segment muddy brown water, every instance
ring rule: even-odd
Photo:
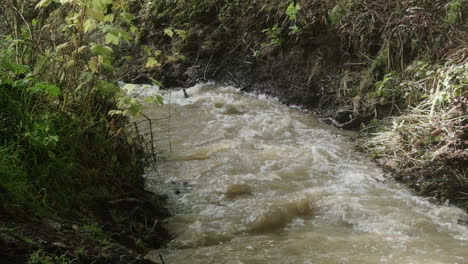
[[[282,105],[274,99],[243,94],[231,87],[221,87],[211,84],[201,84],[186,90],[191,98],[185,99],[182,92],[165,93],[166,106],[149,110],[148,115],[153,118],[168,116],[169,108],[171,113],[169,133],[167,120],[161,121],[154,132],[163,148],[173,150],[157,172],[150,172],[147,176],[148,187],[158,192],[168,192],[173,215],[166,224],[176,237],[166,248],[151,252],[147,257],[158,262],[160,253],[167,264],[192,263],[273,264],[299,263],[303,264],[330,263],[468,263],[468,228],[458,224],[458,220],[468,218],[462,210],[454,207],[436,205],[414,194],[403,186],[385,178],[383,172],[363,154],[355,151],[351,133],[334,129],[321,124],[312,114],[299,109]]]

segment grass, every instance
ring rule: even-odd
[[[352,6],[353,8],[353,2],[351,1],[344,1],[339,3],[334,7],[330,10],[329,15],[331,24],[335,26],[337,25],[345,19],[351,12],[350,13]]]
[[[366,127],[364,131],[368,136],[364,144],[368,151],[374,154],[374,158],[379,159],[384,164],[390,161],[395,161],[397,165],[396,169],[402,174],[410,175],[409,182],[416,187],[420,194],[438,197],[443,200],[448,199],[455,203],[466,206],[465,202],[468,198],[467,193],[462,191],[468,186],[466,165],[467,133],[466,128],[468,124],[467,109],[468,102],[466,101],[468,89],[467,68],[466,64],[448,63],[444,65],[435,66],[436,70],[428,74],[414,74],[410,80],[403,80],[396,84],[404,90],[409,90],[416,85],[424,86],[423,91],[433,91],[426,96],[422,96],[419,104],[409,108],[400,115],[387,118]]]
[[[88,232],[92,234],[92,235],[96,240],[101,242],[103,244],[109,244],[110,242],[108,235],[106,234],[98,224],[94,223],[95,224],[90,224],[83,226],[83,229]]]
[[[4,201],[8,201],[17,206],[27,203],[31,198],[31,191],[32,187],[28,179],[27,172],[23,165],[19,156],[18,152],[12,149],[12,146],[0,146],[0,188],[3,190],[0,193],[0,200]]]
[[[449,25],[455,25],[461,21],[461,14],[462,6],[467,2],[463,0],[455,0],[448,3],[446,8],[447,10],[447,14],[445,18],[445,22]]]
[[[29,260],[26,264],[72,264],[77,263],[75,259],[71,259],[66,256],[67,255],[55,256],[50,256],[47,254],[42,250],[38,250],[31,255]]]

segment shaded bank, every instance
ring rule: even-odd
[[[29,263],[33,264],[54,263],[70,263],[125,264],[154,263],[143,259],[144,255],[151,249],[162,247],[170,238],[169,233],[161,227],[161,221],[168,216],[168,212],[161,203],[165,200],[157,201],[154,196],[143,189],[134,188],[140,193],[134,195],[130,198],[113,201],[104,201],[94,211],[97,217],[86,220],[67,217],[63,218],[53,218],[33,216],[17,213],[13,215],[3,212],[0,217],[0,260],[6,264]],[[111,218],[111,216],[120,216],[120,219]]]
[[[159,247],[168,239],[168,232],[161,227],[161,222],[168,214],[163,205],[163,199],[145,191],[142,175],[146,167],[156,160],[153,142],[147,143],[145,138],[130,129],[137,126],[129,118],[140,113],[143,105],[117,84],[123,74],[113,56],[131,41],[138,42],[138,29],[133,23],[134,18],[124,1],[28,1],[0,1],[0,235],[0,263],[92,263],[95,258],[102,263],[128,262],[126,257],[119,261],[120,256],[137,256],[128,247],[140,253],[150,248]]]

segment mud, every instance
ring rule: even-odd
[[[40,252],[45,256],[53,257],[64,256],[69,259],[74,259],[76,263],[113,264],[142,264],[155,263],[148,260],[144,260],[143,256],[148,250],[162,247],[170,238],[168,231],[161,226],[162,222],[169,214],[164,205],[165,197],[158,197],[141,189],[139,194],[113,201],[105,201],[97,202],[91,212],[86,212],[91,219],[81,217],[53,218],[33,216],[21,211],[15,212],[0,212],[0,264],[12,264],[27,263],[35,252]]]

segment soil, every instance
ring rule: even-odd
[[[177,87],[187,88],[201,81],[213,81],[241,88],[243,92],[263,94],[277,98],[284,104],[298,106],[315,112],[324,118],[324,122],[337,127],[347,129],[358,129],[361,123],[368,121],[375,117],[381,117],[389,115],[386,105],[379,106],[377,110],[364,107],[360,102],[360,97],[349,101],[349,96],[340,96],[339,92],[342,86],[353,87],[358,87],[365,66],[358,63],[352,63],[355,58],[342,52],[339,45],[339,40],[333,38],[331,33],[322,36],[306,43],[300,43],[284,50],[279,50],[263,57],[254,57],[251,52],[240,49],[225,53],[219,52],[211,54],[205,53],[185,62],[173,65],[165,65],[161,71],[136,72],[137,76],[130,76],[126,81],[145,83],[151,83],[150,78],[154,78],[161,81],[166,88]]]
[[[361,123],[369,120],[371,116],[366,111],[366,109],[357,109],[352,102],[342,101],[337,95],[336,91],[343,74],[338,65],[341,63],[339,58],[333,57],[335,53],[330,51],[330,58],[327,58],[328,63],[323,67],[325,63],[314,61],[314,58],[307,57],[307,49],[289,54],[281,54],[278,58],[257,62],[258,66],[254,64],[249,71],[239,70],[239,68],[227,69],[216,76],[215,80],[221,82],[236,86],[240,83],[243,91],[250,93],[265,94],[277,98],[284,104],[298,106],[304,109],[310,110],[322,117],[322,121],[339,128],[348,129],[358,129]],[[319,49],[316,53],[322,53]],[[234,67],[231,63],[230,67]]]
[[[14,212],[10,211],[0,211],[0,264],[12,264],[27,263],[34,252],[40,251],[46,256],[65,256],[76,263],[112,264],[116,263],[123,264],[154,263],[142,257],[150,250],[161,247],[170,239],[169,233],[161,225],[162,221],[169,215],[168,210],[163,205],[165,197],[156,197],[151,193],[141,190],[140,194],[132,197],[128,197],[114,201],[106,201],[98,202],[91,213],[94,217],[88,220],[82,219],[74,221],[72,217],[62,218],[44,218],[31,216],[20,210]]]

